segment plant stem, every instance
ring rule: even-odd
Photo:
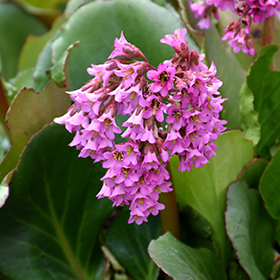
[[[3,84],[2,86],[1,76],[0,79],[0,125],[1,123],[3,127],[5,132],[9,138],[9,130],[6,124],[5,119],[7,111],[9,107],[8,103],[4,89]]]
[[[274,16],[272,16],[267,18],[266,17],[263,29],[262,45],[265,46],[273,43],[274,25]]]
[[[173,191],[168,193],[162,193],[160,196],[160,202],[164,204],[165,205],[165,209],[161,211],[160,212],[161,223],[162,229],[163,234],[167,232],[169,232],[173,234],[176,238],[180,240],[181,238],[179,219],[178,209],[173,180],[170,165],[168,161],[166,168],[170,175],[170,182],[172,183],[171,187],[173,188]]]

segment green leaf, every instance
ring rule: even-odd
[[[174,33],[175,28],[183,28],[184,26],[179,17],[166,9],[155,4],[147,0],[138,1],[130,0],[118,0],[114,1],[96,1],[80,7],[69,19],[62,31],[61,36],[56,39],[52,45],[53,53],[53,63],[55,64],[61,57],[64,51],[74,42],[80,41],[80,45],[72,51],[69,60],[71,88],[75,89],[83,85],[90,77],[86,71],[91,63],[98,64],[104,63],[113,50],[114,39],[120,36],[122,30],[124,31],[124,35],[128,41],[140,48],[152,65],[156,66],[161,62],[172,57],[174,53],[173,49],[169,46],[160,43],[159,40],[169,33]],[[188,35],[189,45],[190,49],[197,49],[193,42]]]
[[[229,187],[227,197],[227,210],[225,214],[227,231],[235,249],[240,263],[252,279],[257,279],[262,280],[268,279],[273,266],[273,240],[274,230],[272,220],[268,214],[264,206],[260,195],[258,191],[253,189],[249,189],[247,184],[244,182],[236,182]]]
[[[176,280],[185,280],[189,279],[204,280],[227,280],[226,275],[217,257],[209,250],[204,248],[198,249],[192,248],[177,240],[172,234],[168,232],[156,240],[153,240],[150,244],[148,250],[151,257],[161,269]]]
[[[63,86],[67,87],[66,80],[67,80],[68,82],[69,78],[65,77],[69,74],[65,72],[69,69],[68,64],[66,67],[66,62],[67,64],[69,54],[72,49],[79,45],[79,41],[74,43],[70,46],[67,49],[62,55],[61,59],[54,65],[51,71],[51,75],[53,80],[60,86],[63,87]]]
[[[268,164],[268,161],[263,159],[255,158],[250,164],[246,166],[246,167],[242,172],[238,178],[239,181],[245,180],[249,187],[249,188],[253,188],[258,189],[261,177],[264,171]]]
[[[256,147],[256,153],[261,157],[269,159],[270,157],[269,148],[273,146],[280,138],[280,127],[279,123],[280,115],[280,72],[272,71],[270,68],[274,53],[280,48],[277,46],[271,45],[264,48],[261,52],[259,57],[253,65],[247,80],[248,86],[254,95],[254,106],[259,115],[259,122],[261,126],[261,137],[260,141]]]
[[[58,17],[53,24],[52,29],[48,32],[40,36],[29,35],[27,38],[25,43],[21,51],[19,60],[18,71],[20,71],[24,70],[28,68],[35,67],[38,59],[39,55],[48,41],[53,38],[53,37],[58,29],[64,21],[63,17]]]
[[[280,175],[279,171],[280,161],[280,150],[278,150],[274,157],[273,157],[271,161],[264,172],[260,182],[260,191],[265,203],[266,207],[271,215],[273,217],[276,219],[280,219]]]
[[[242,86],[239,94],[240,102],[239,106],[240,112],[240,128],[245,132],[246,138],[252,140],[255,146],[256,145],[257,145],[260,139],[261,133],[261,127],[259,122],[258,121],[258,114],[254,109],[254,96],[252,92],[249,88],[247,84],[247,80],[245,80]]]
[[[0,270],[9,277],[15,280],[49,280],[53,279],[62,280],[94,280],[101,279],[105,263],[98,239],[103,224],[112,211],[111,202],[107,200],[99,200],[95,197],[102,184],[100,179],[104,172],[100,165],[93,164],[90,158],[84,159],[78,158],[79,151],[67,146],[73,137],[61,126],[55,124],[46,127],[39,133],[35,135],[27,146],[22,155],[10,187],[10,195],[0,213]]]
[[[209,160],[211,162],[204,166],[190,171],[178,172],[179,159],[176,157],[171,158],[171,167],[173,176],[177,199],[181,207],[188,205],[205,218],[210,223],[213,233],[211,237],[215,243],[219,250],[220,254],[219,256],[225,268],[227,265],[231,247],[225,229],[224,215],[226,202],[226,191],[229,184],[235,181],[238,175],[248,163],[252,160],[253,152],[252,142],[244,139],[243,133],[235,131],[223,134],[214,143],[219,146],[216,151],[217,155]]]
[[[33,78],[34,68],[30,68],[28,69],[27,69],[17,73],[17,74],[14,78],[9,80],[9,82],[8,97],[10,102],[13,100],[15,96],[23,87],[28,88],[32,88],[33,86]]]
[[[3,77],[7,80],[15,76],[17,71],[17,66],[20,53],[22,47],[28,34],[40,35],[44,33],[46,29],[41,23],[34,18],[27,14],[16,5],[12,3],[0,3],[0,50],[1,64]]]
[[[50,80],[49,84],[38,95],[31,89],[22,89],[17,95],[13,101],[11,106],[7,114],[7,124],[10,130],[10,134],[12,146],[11,148],[4,158],[0,165],[0,181],[2,181],[5,175],[10,171],[16,167],[20,154],[23,149],[33,134],[40,130],[44,125],[50,123],[54,118],[63,114],[66,112],[70,105],[70,101],[69,97],[65,92],[65,88],[58,88],[54,81]]]
[[[159,237],[161,233],[161,228],[159,216],[150,216],[147,223],[140,224],[140,226],[134,223],[129,225],[127,222],[129,218],[129,211],[125,211],[115,218],[115,219],[110,226],[106,236],[105,244],[111,251],[118,261],[135,280],[156,280],[159,272],[158,268],[150,258],[147,252],[148,245],[151,240]]]

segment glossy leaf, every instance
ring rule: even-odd
[[[20,53],[22,47],[28,34],[40,35],[44,33],[46,29],[41,23],[31,16],[26,13],[16,5],[12,3],[6,3],[1,2],[0,5],[0,50],[1,64],[3,77],[7,80],[15,76],[17,71],[17,66]]]
[[[75,42],[63,53],[61,59],[52,67],[51,74],[52,78],[59,86],[64,87],[62,86],[67,87],[66,80],[68,81],[69,79],[69,77],[67,78],[68,73],[66,73],[66,70],[68,70],[68,64],[66,67],[67,60],[68,62],[68,57],[72,49],[79,45],[79,42]]]
[[[227,279],[224,271],[217,257],[209,250],[204,248],[198,249],[193,248],[177,240],[172,234],[168,232],[156,240],[153,240],[150,244],[148,249],[151,257],[160,268],[174,279],[179,280],[195,279],[198,280],[223,280]]]
[[[114,39],[120,36],[122,30],[124,31],[124,35],[128,41],[140,48],[152,65],[156,66],[164,60],[172,58],[174,51],[170,46],[160,43],[159,40],[169,33],[173,34],[175,29],[184,27],[178,15],[172,13],[166,9],[147,0],[138,1],[130,0],[117,0],[115,1],[97,1],[84,5],[74,12],[65,25],[63,29],[60,37],[55,40],[52,46],[53,52],[53,63],[55,64],[70,45],[77,41],[80,41],[80,45],[72,51],[69,60],[71,88],[75,89],[83,85],[90,77],[85,70],[92,64],[100,64],[105,62],[110,54],[113,50]],[[189,45],[190,49],[195,49],[196,47],[188,35]],[[97,26],[99,28],[92,28]]]
[[[261,137],[260,141],[256,147],[256,153],[261,157],[269,159],[270,157],[269,149],[280,139],[280,128],[279,124],[280,114],[280,105],[279,101],[280,95],[280,72],[272,71],[270,67],[274,53],[278,50],[278,46],[271,45],[264,48],[261,52],[259,57],[252,67],[249,75],[247,79],[248,86],[254,95],[254,106],[259,115],[259,122],[261,126]]]
[[[177,171],[179,162],[176,156],[171,159],[172,176],[173,175],[177,199],[181,207],[188,205],[205,218],[210,223],[213,233],[211,237],[215,243],[219,250],[219,255],[225,268],[228,261],[231,246],[225,231],[224,215],[226,200],[226,192],[228,185],[236,180],[238,175],[248,163],[252,160],[253,152],[252,142],[244,139],[243,133],[235,131],[223,134],[214,143],[219,146],[216,152],[217,156],[211,158],[209,163],[202,167],[181,173]]]
[[[264,206],[260,195],[258,191],[253,189],[249,189],[247,184],[244,182],[236,182],[229,187],[227,197],[227,210],[225,214],[227,231],[230,238],[235,249],[241,265],[247,272],[252,279],[256,279],[263,280],[268,279],[273,265],[273,240],[274,230],[272,220],[268,214]]]
[[[73,137],[62,126],[52,125],[44,128],[41,132],[34,136],[24,151],[10,185],[10,195],[0,213],[0,270],[6,275],[14,280],[42,280],[55,279],[59,280],[66,279],[93,280],[101,279],[104,266],[104,261],[98,238],[103,223],[112,211],[111,202],[107,200],[98,200],[95,196],[103,183],[99,180],[104,173],[100,165],[93,165],[91,158],[85,159],[78,158],[79,151],[67,146]]]
[[[125,211],[115,218],[109,228],[106,237],[105,244],[110,250],[123,268],[136,280],[156,280],[159,272],[158,268],[150,258],[147,251],[148,245],[151,240],[159,237],[161,233],[161,229],[159,216],[149,216],[148,222],[140,225],[134,224],[128,224],[127,222],[129,218],[129,211]]]
[[[279,170],[280,162],[280,150],[278,150],[278,151],[273,158],[267,167],[261,179],[260,184],[260,191],[263,198],[265,202],[266,207],[271,215],[276,219],[280,219],[280,174]]]
[[[69,0],[50,0],[46,1],[36,0],[21,0],[21,1],[33,6],[43,9],[58,9],[60,5],[65,3]]]
[[[12,103],[7,115],[7,124],[10,130],[12,146],[11,148],[2,161],[0,167],[0,181],[2,181],[5,175],[10,171],[16,167],[20,154],[23,149],[33,134],[40,130],[44,125],[51,122],[56,117],[65,113],[69,107],[70,103],[69,96],[65,92],[65,88],[58,88],[54,81],[50,80],[49,84],[45,87],[43,91],[37,94],[31,89],[22,89],[17,95]]]

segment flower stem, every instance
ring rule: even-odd
[[[0,79],[0,125],[1,123],[3,127],[5,132],[9,138],[9,130],[6,124],[5,119],[7,111],[9,107],[8,103],[4,89],[3,84],[2,86],[1,76]]]
[[[274,16],[271,16],[267,18],[266,17],[263,29],[263,32],[262,45],[265,46],[273,43],[274,25]]]
[[[161,211],[160,212],[161,223],[162,229],[163,234],[169,231],[171,233],[178,239],[180,240],[181,238],[178,209],[173,180],[170,165],[168,161],[166,168],[170,175],[170,180],[172,184],[173,191],[168,193],[162,193],[160,196],[160,202],[164,204],[165,205],[165,209]]]

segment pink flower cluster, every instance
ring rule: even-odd
[[[267,1],[261,0],[247,0],[242,2],[235,0],[205,0],[195,3],[191,3],[190,7],[196,18],[201,18],[197,25],[202,29],[208,29],[211,25],[211,15],[214,14],[214,18],[219,19],[218,9],[224,11],[227,7],[233,12],[237,14],[240,18],[233,21],[229,24],[225,30],[225,34],[222,38],[223,41],[228,39],[232,39],[227,43],[232,47],[234,52],[238,53],[241,48],[243,52],[254,56],[254,44],[252,39],[249,34],[252,21],[264,23],[265,19],[276,14],[280,11],[280,5],[279,0],[271,0]]]
[[[224,125],[227,121],[220,120],[219,115],[224,101],[219,94],[218,90],[223,83],[216,77],[216,66],[212,63],[209,69],[202,61],[205,55],[199,55],[195,50],[189,50],[185,36],[187,31],[177,29],[174,34],[167,35],[160,41],[173,47],[175,54],[171,60],[164,61],[156,68],[150,65],[146,58],[140,50],[126,41],[122,33],[120,39],[115,39],[114,50],[109,57],[110,60],[101,65],[91,65],[87,72],[95,77],[80,89],[69,93],[74,102],[65,115],[54,120],[56,123],[63,124],[70,133],[75,132],[75,137],[69,145],[74,146],[80,151],[79,157],[90,157],[96,162],[101,161],[107,171],[102,179],[103,187],[97,195],[98,198],[108,197],[113,202],[113,206],[119,206],[128,205],[130,212],[129,223],[135,222],[140,225],[150,214],[157,215],[160,210],[164,209],[164,205],[158,202],[160,192],[172,192],[171,183],[167,180],[171,177],[165,168],[171,156],[178,155],[180,160],[179,171],[183,171],[202,166],[207,163],[209,158],[215,155],[214,150],[218,147],[212,142],[226,129]],[[116,115],[124,115],[129,117],[122,125],[123,131],[116,123]],[[119,144],[115,143],[115,133],[119,133],[127,141]],[[141,57],[143,60],[134,60]]]

